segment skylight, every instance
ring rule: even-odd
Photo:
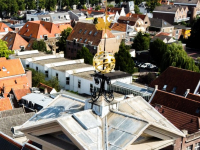
[[[163,90],[166,90],[167,86],[168,85],[164,85],[163,88]]]
[[[80,29],[79,32],[80,34],[82,31],[82,29]]]
[[[85,39],[84,43],[88,42],[87,41],[87,39]]]
[[[84,34],[86,34],[87,30],[86,31],[85,29]]]
[[[12,39],[11,37],[9,41],[13,40]]]
[[[30,34],[30,37],[32,37],[32,34]]]
[[[175,93],[177,88],[178,87],[174,87],[172,91],[172,93]]]
[[[92,31],[90,31],[89,34],[90,36],[92,33]]]
[[[94,34],[94,36],[96,36],[98,32],[97,30]]]
[[[80,43],[82,40],[82,38],[80,38],[79,41]]]
[[[5,37],[5,39],[6,41],[8,37]]]

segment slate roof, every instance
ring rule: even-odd
[[[144,20],[147,15],[139,14],[128,13],[127,15],[126,13],[126,17],[140,18],[140,19]]]
[[[197,4],[199,0],[175,0],[174,3],[174,4],[179,3],[193,4]]]
[[[126,32],[126,29],[127,25],[123,23],[114,23],[111,27],[112,30],[121,31],[122,32]]]
[[[14,95],[17,101],[21,100],[21,98],[29,93],[31,93],[31,91],[28,87],[28,89],[14,89],[12,88]]]
[[[160,6],[156,6],[153,12],[157,11],[168,12],[174,12],[175,13],[178,9],[181,10],[182,8],[185,9],[188,7],[186,6],[182,6],[168,5],[162,5]]]
[[[17,75],[24,74],[25,72],[25,71],[20,60],[21,59],[10,59],[8,60],[0,61],[0,78],[12,76]],[[5,69],[2,68],[4,67]]]
[[[53,37],[57,36],[54,34],[60,34],[61,32],[59,28],[54,24],[50,22],[40,21],[30,21],[26,23],[21,29],[18,33],[23,36],[37,39],[43,39],[44,34],[45,35],[48,35],[48,37]]]
[[[149,18],[151,26],[150,24],[150,27],[162,28],[167,27],[171,27],[174,25],[172,25],[166,21],[162,19],[154,18]]]
[[[178,111],[185,112],[185,113],[200,117],[200,102],[191,99],[185,98],[185,97],[174,94],[167,92],[159,90],[158,89],[153,97],[152,101],[149,102],[152,104],[158,104],[163,105],[170,108],[174,109]]]
[[[180,130],[187,130],[189,134],[191,134],[195,132],[199,131],[200,121],[199,123],[199,118],[196,116],[191,115],[180,111],[178,111],[174,109],[167,107],[163,105],[154,105],[154,106],[157,110],[159,112],[166,118],[174,125]]]
[[[177,86],[176,93],[176,94],[180,95],[184,95],[187,89],[190,89],[190,92],[193,93],[194,93],[195,89],[197,86],[200,79],[200,73],[195,72],[188,70],[182,69],[175,67],[170,66],[157,78],[148,85],[153,88],[156,86],[154,85],[158,85],[158,89],[161,90],[162,90],[164,85],[167,85],[166,91],[169,92],[171,92],[175,86],[176,88]],[[198,90],[199,92],[199,89]]]
[[[0,22],[0,32],[5,32],[5,28],[8,28],[8,31],[14,31],[4,23]]]
[[[0,118],[0,122],[1,126],[0,127],[0,131],[7,135],[11,137],[13,137],[13,133],[11,131],[11,127],[17,126],[21,125],[31,118],[35,113],[34,112],[30,113],[23,113],[22,111],[10,110],[10,115],[8,115],[2,118]],[[11,112],[14,111],[13,113]],[[7,111],[6,113],[8,113]]]
[[[187,98],[190,99],[200,102],[200,96],[198,95],[196,95],[192,93],[188,93]]]
[[[24,50],[25,48],[28,44],[28,42],[24,39],[17,33],[13,32],[8,32],[2,39],[2,40],[7,42],[7,47],[11,50],[20,50],[22,45],[23,47],[24,45]]]
[[[89,40],[90,41],[92,42],[92,45],[94,45],[98,46],[101,40],[104,36],[104,32],[106,31],[98,30],[97,30],[94,24],[83,23],[81,22],[77,22],[77,23],[70,35],[68,36],[67,40],[72,41],[75,39],[77,39],[77,43],[85,43],[87,44]],[[106,30],[107,34],[108,37],[106,38],[112,38],[116,37],[108,30]],[[85,42],[86,38],[88,40]]]

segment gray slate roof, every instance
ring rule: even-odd
[[[156,6],[153,12],[156,11],[170,12],[175,12],[179,9],[185,8],[184,9],[188,6],[183,6],[169,5],[171,6],[167,5],[162,5],[160,6]]]
[[[23,113],[23,109],[21,108],[17,108],[10,110],[0,111],[0,118],[11,116],[21,114]]]
[[[11,131],[11,127],[18,126],[22,125],[23,124],[32,117],[35,113],[33,112],[31,113],[23,113],[15,115],[5,117],[1,118],[0,119],[0,131],[7,135],[11,137],[13,137],[13,133]]]
[[[175,0],[174,4],[178,3],[182,3],[193,4],[198,4],[196,3],[200,0]]]
[[[170,27],[174,26],[172,25],[166,21],[162,19],[154,18],[149,18],[150,22],[151,25],[149,26],[154,27],[161,28],[166,27]]]

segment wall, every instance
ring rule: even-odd
[[[169,27],[161,28],[161,32],[163,32],[172,33],[174,30],[174,26]]]
[[[26,75],[28,82],[29,87],[32,87],[32,71],[28,70],[27,72],[26,70]]]

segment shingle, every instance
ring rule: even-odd
[[[122,32],[126,32],[126,29],[127,25],[122,23],[114,23],[111,27],[112,30],[121,31]]]
[[[158,104],[163,105],[170,108],[180,111],[196,116],[200,117],[200,111],[199,112],[196,110],[200,110],[200,106],[200,102],[191,99],[185,98],[185,97],[166,92],[165,91],[157,90],[151,102],[151,104]]]
[[[140,19],[144,20],[146,16],[147,15],[139,14],[128,13],[127,15],[126,13],[126,17],[140,18]]]
[[[197,4],[199,0],[176,0],[174,3],[174,4],[179,3],[193,4]]]
[[[194,91],[197,86],[200,79],[200,73],[195,72],[170,66],[157,78],[149,84],[149,86],[154,88],[156,84],[157,86],[158,84],[158,89],[162,90],[164,85],[167,85],[166,91],[169,92],[171,92],[174,87],[177,87],[176,92],[176,94],[180,95],[184,95],[187,89],[190,89],[190,92],[193,93],[194,93]],[[199,92],[199,89],[198,90]]]
[[[8,28],[8,31],[14,31],[12,29],[5,24],[1,22],[0,23],[0,32],[5,32],[5,28]]]

